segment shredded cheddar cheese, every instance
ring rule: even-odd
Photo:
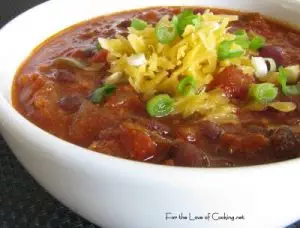
[[[201,15],[197,15],[201,20],[199,26],[191,25],[187,25],[182,35],[177,37],[176,40],[169,44],[163,44],[158,41],[155,35],[155,29],[151,24],[142,30],[137,30],[131,27],[129,29],[129,34],[127,37],[117,36],[116,39],[107,39],[99,38],[99,42],[102,48],[107,49],[109,53],[108,61],[112,64],[110,71],[114,78],[116,74],[126,78],[131,85],[138,93],[142,94],[145,99],[149,99],[155,95],[163,93],[171,95],[175,102],[175,108],[172,114],[181,114],[184,118],[197,113],[208,119],[213,119],[220,122],[231,122],[236,120],[235,111],[236,109],[223,94],[221,90],[205,91],[206,85],[212,81],[215,74],[221,71],[226,67],[231,65],[235,65],[248,74],[253,74],[254,70],[251,64],[250,58],[246,52],[240,57],[228,59],[221,61],[218,60],[218,46],[225,40],[230,40],[235,39],[235,35],[228,32],[230,22],[238,20],[238,16],[226,15],[215,15],[208,10]],[[192,76],[196,82],[197,93],[191,95],[185,96],[180,95],[176,89],[181,79],[187,76]],[[127,60],[133,57],[142,56],[146,60],[138,59],[137,62],[142,64],[132,64]],[[167,15],[158,22],[166,24],[171,23]]]

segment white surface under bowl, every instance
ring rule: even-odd
[[[142,163],[120,159],[89,151],[61,140],[34,126],[13,109],[10,98],[12,80],[19,65],[39,43],[58,31],[80,21],[112,12],[148,6],[167,5],[193,5],[240,9],[250,11],[258,11],[264,14],[299,25],[300,3],[296,1],[283,0],[279,1],[275,0],[153,0],[149,1],[131,0],[122,1],[112,0],[103,2],[98,0],[52,0],[28,11],[11,22],[0,31],[0,75],[1,79],[0,90],[0,123],[2,134],[19,160],[37,181],[59,200],[74,211],[91,221],[105,228],[157,228],[164,227],[171,228],[185,227],[281,227],[289,224],[300,218],[300,187],[299,183],[300,159],[273,164],[243,168],[224,168],[214,169],[169,167]],[[244,216],[244,219],[227,220],[212,218],[213,212],[230,216]],[[165,219],[168,211],[175,217],[182,212],[188,219]],[[189,212],[191,217],[198,216],[198,219],[193,221],[189,219]],[[209,214],[211,219],[200,218]],[[214,213],[214,218],[219,217]]]

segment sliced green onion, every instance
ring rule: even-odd
[[[173,26],[175,27],[178,34],[179,34],[178,31],[178,27],[177,29],[178,25],[178,16],[176,15],[174,15],[171,22],[172,22]]]
[[[96,89],[93,93],[91,97],[91,101],[95,104],[97,104],[101,103],[104,99],[106,97],[112,95],[112,93],[116,90],[116,86],[112,84],[107,84],[102,87]]]
[[[132,27],[137,30],[144,30],[147,26],[148,25],[147,22],[144,21],[139,19],[133,19],[131,22],[130,28],[131,27]]]
[[[246,39],[239,37],[234,40],[236,44],[240,45],[242,48],[247,49],[248,49],[250,45],[250,41]]]
[[[275,72],[277,69],[277,65],[274,59],[270,58],[264,58],[265,62],[268,63],[268,72]]]
[[[182,35],[184,32],[187,25],[193,25],[197,27],[199,27],[201,20],[199,16],[194,14],[193,11],[189,10],[185,10],[178,15],[173,17],[172,21],[176,28],[179,35]]]
[[[261,36],[256,36],[251,40],[250,45],[250,49],[255,50],[257,50],[265,46],[265,38]]]
[[[162,117],[166,116],[174,110],[174,102],[172,98],[168,95],[166,94],[162,94],[154,97],[147,102],[146,108],[150,116],[155,117]]]
[[[283,67],[279,67],[279,81],[281,85],[282,91],[285,95],[289,95],[287,93],[287,84],[286,86],[287,80],[287,75],[286,71]]]
[[[287,96],[291,96],[300,95],[300,85],[299,81],[296,85],[287,85],[288,81],[289,83],[293,83],[297,81],[299,72],[299,67],[295,66],[292,66],[284,68],[282,66],[278,68],[279,72],[279,82],[281,86],[283,94]]]
[[[233,34],[237,36],[237,38],[241,38],[245,40],[248,40],[249,38],[247,32],[243,29],[239,29],[237,30],[236,30]]]
[[[195,91],[196,87],[196,83],[195,79],[191,76],[186,76],[188,77],[183,78],[179,83],[177,87],[178,92],[184,96],[185,96]]]
[[[97,39],[96,47],[99,52],[102,48],[101,45]]]
[[[288,85],[286,89],[287,89],[287,94],[293,96],[300,95],[300,83],[298,83],[294,85]]]
[[[232,49],[234,42],[233,40],[225,40],[219,45],[218,52],[218,57],[220,60],[224,60],[226,59],[238,57],[244,54],[244,50],[243,48],[237,49]]]
[[[262,104],[266,104],[271,102],[276,99],[276,98],[278,94],[278,89],[274,84],[270,83],[263,83],[259,84],[252,84],[250,87],[249,92],[249,96],[253,98],[256,101],[254,102],[258,102]]]
[[[157,24],[155,29],[155,33],[157,38],[160,43],[164,44],[168,44],[172,42],[176,39],[177,35],[176,29],[173,24],[169,26],[161,24]]]
[[[242,47],[242,48],[247,49],[249,48],[250,44],[249,38],[248,35],[245,30],[241,29],[240,29],[236,31],[235,30],[234,35],[236,35],[236,40],[235,38],[234,42]]]
[[[279,67],[279,81],[281,85],[282,89],[282,92],[285,94],[283,95],[290,96],[300,95],[300,83],[298,83],[295,85],[287,85],[288,77],[288,73],[287,69],[283,68],[284,67]]]
[[[265,59],[262,57],[252,57],[251,60],[251,62],[255,70],[255,76],[258,78],[265,77],[268,73],[268,69]]]
[[[192,24],[197,28],[199,28],[201,23],[202,18],[197,15],[194,16],[197,16],[193,19],[192,20]]]

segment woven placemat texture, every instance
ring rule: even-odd
[[[0,228],[38,228],[42,227],[49,228],[97,228],[97,227],[72,212],[61,204],[47,193],[43,188],[39,186],[25,170],[12,154],[0,135]]]

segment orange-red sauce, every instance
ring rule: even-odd
[[[67,66],[59,65],[53,67],[52,60],[61,56],[69,56],[78,58],[88,63],[105,59],[105,53],[99,53],[96,48],[96,41],[98,37],[113,37],[117,34],[126,35],[131,18],[136,17],[143,19],[150,23],[155,23],[163,16],[167,14],[171,15],[179,13],[181,9],[175,7],[163,8],[162,7],[125,12],[107,16],[103,16],[77,25],[63,31],[49,39],[37,48],[20,68],[15,78],[13,86],[13,106],[30,121],[45,130],[63,139],[78,145],[100,152],[129,159],[170,165],[204,167],[213,167],[236,166],[260,164],[285,160],[300,156],[300,138],[297,127],[300,122],[299,108],[293,113],[280,113],[270,110],[258,113],[239,110],[240,124],[219,125],[208,121],[204,121],[197,115],[186,120],[178,116],[162,118],[150,118],[145,109],[145,103],[135,91],[127,84],[119,85],[115,93],[106,99],[104,103],[96,105],[90,102],[89,98],[92,92],[103,83],[103,79],[107,76],[109,67],[107,63],[100,72],[88,72]],[[250,30],[264,36],[267,40],[268,45],[274,45],[282,48],[284,52],[283,57],[284,65],[300,64],[300,33],[295,30],[264,18],[259,14],[243,14],[239,12],[215,9],[214,13],[240,14],[240,19],[233,26]],[[291,100],[300,106],[300,96],[294,97],[283,97],[282,100]],[[194,12],[203,12],[203,8],[193,7]],[[226,77],[233,74],[234,69],[228,69]],[[274,125],[278,126],[274,129],[269,128]]]

